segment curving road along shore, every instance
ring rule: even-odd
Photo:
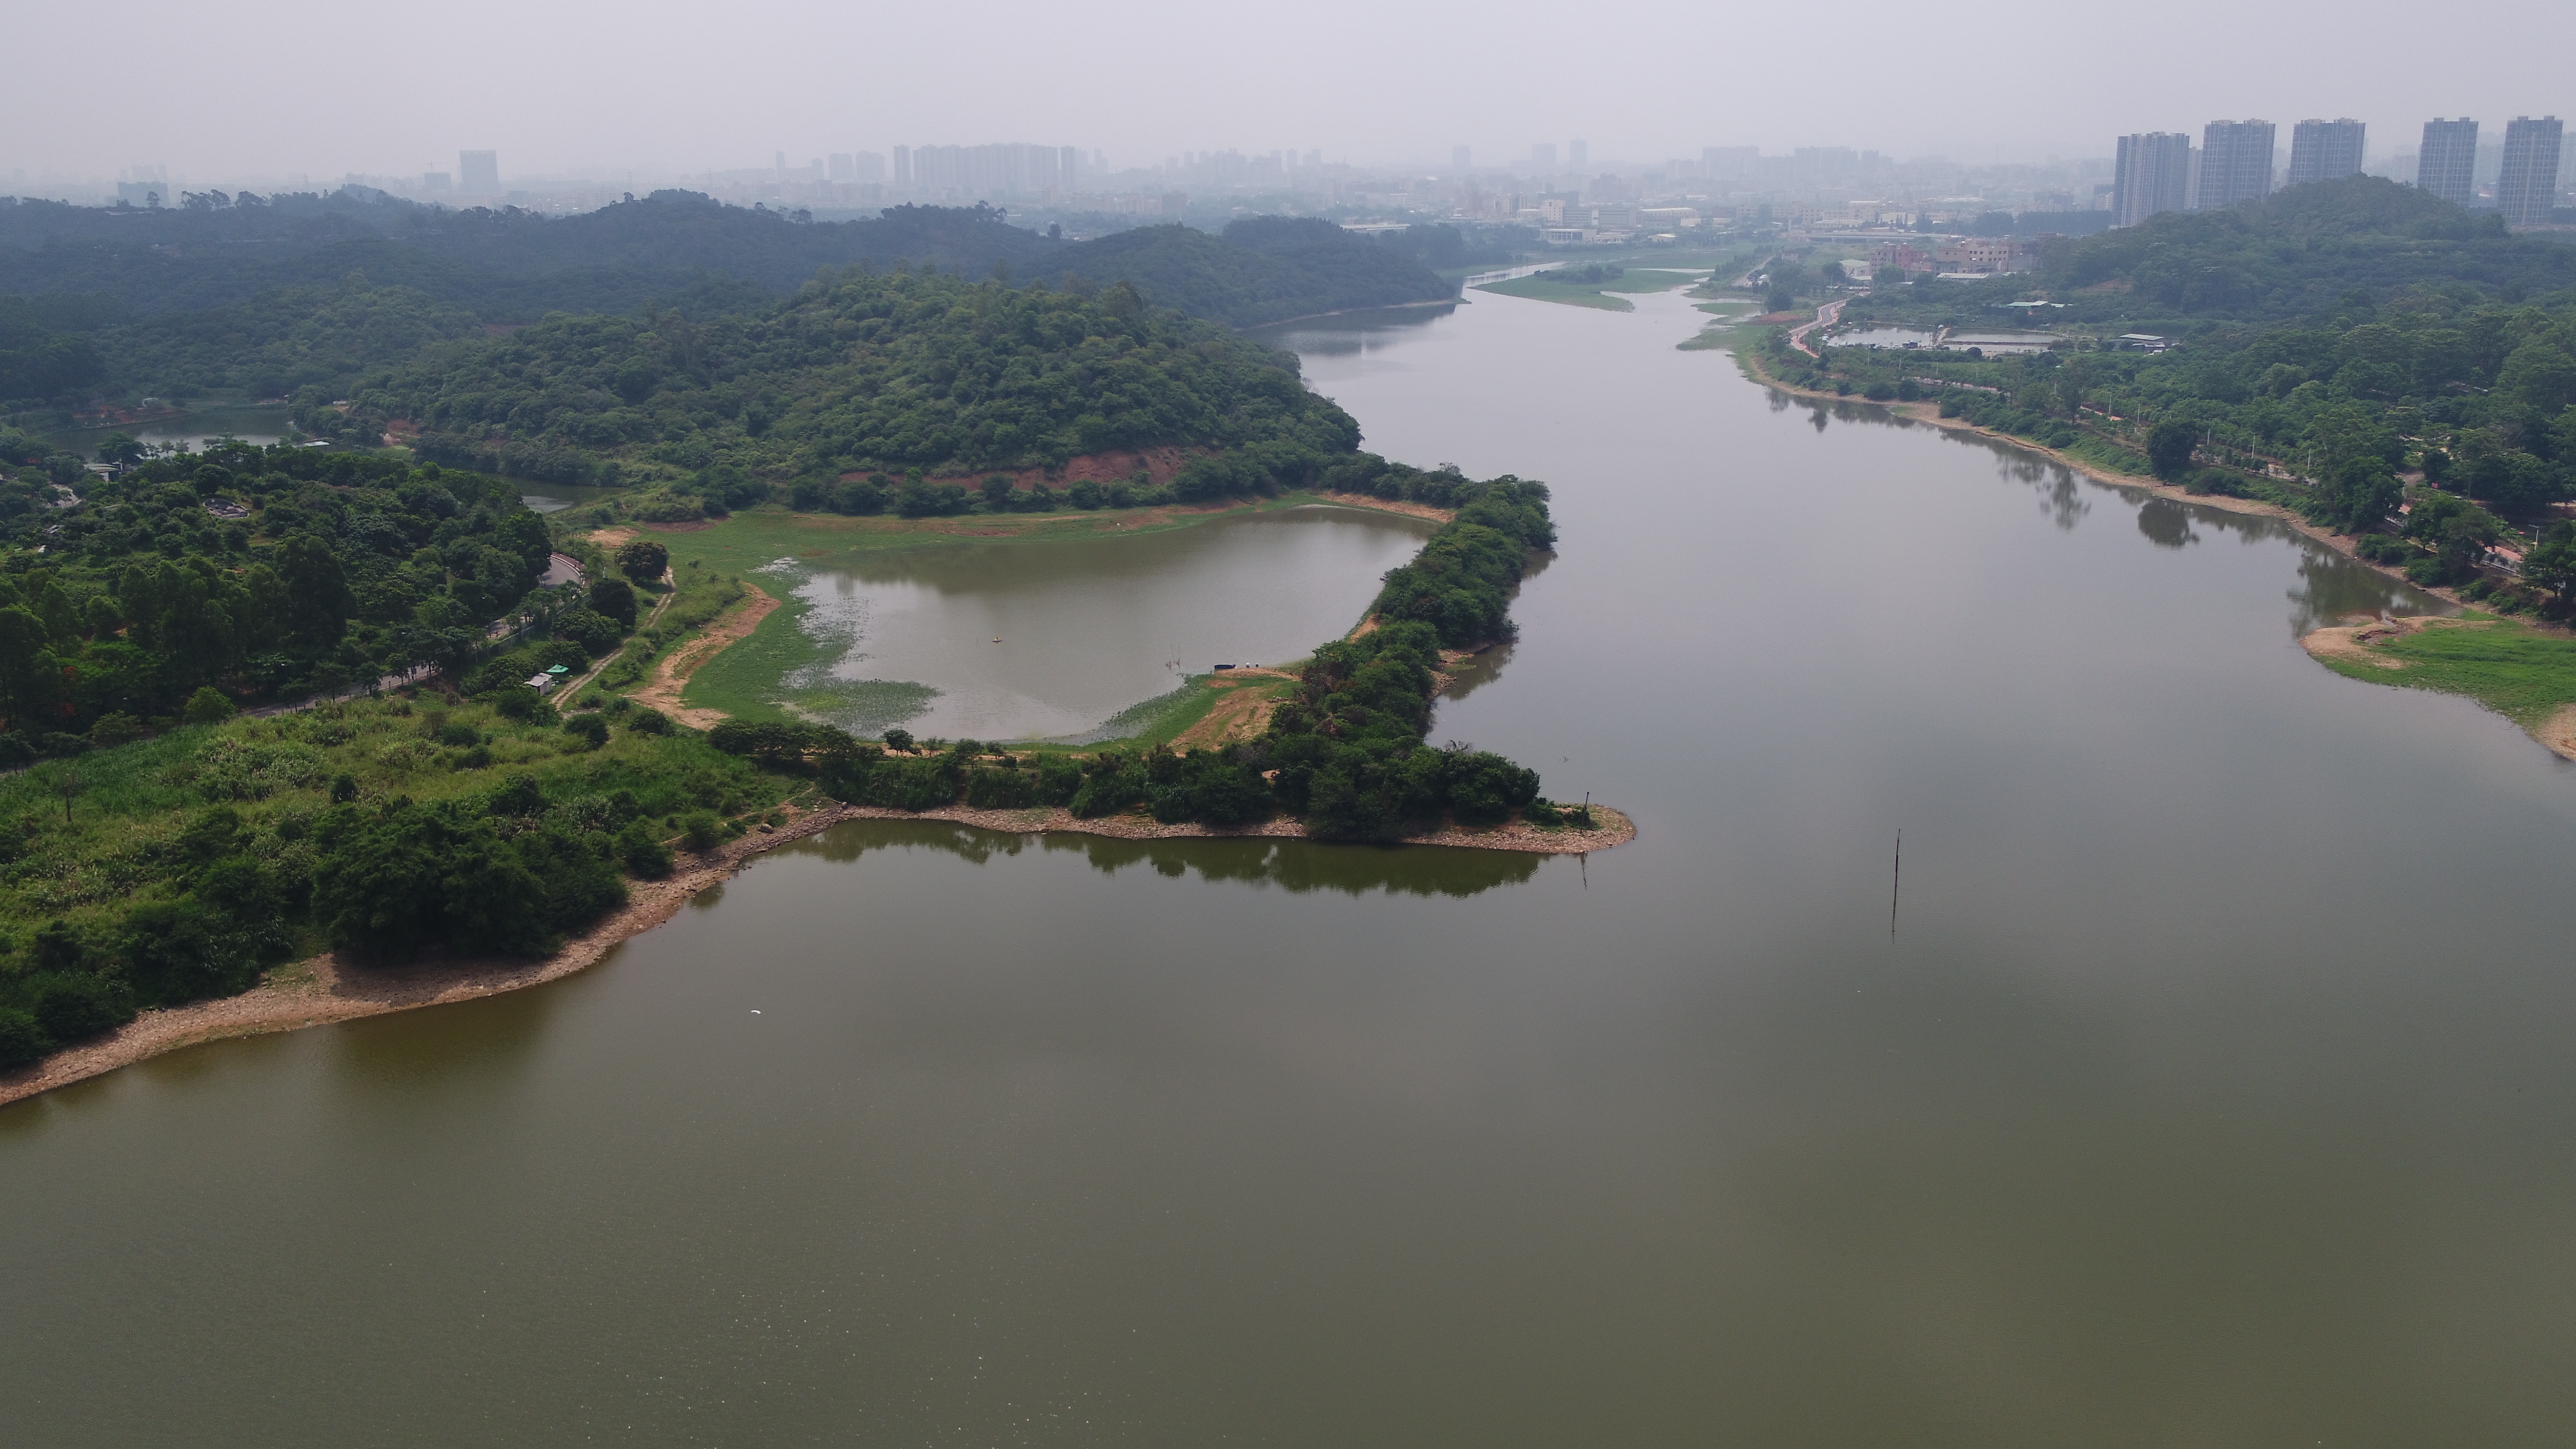
[[[835,805],[791,814],[787,822],[690,857],[666,879],[632,883],[629,903],[550,956],[534,961],[483,959],[368,968],[345,967],[331,953],[276,969],[261,986],[238,996],[149,1011],[110,1035],[54,1054],[32,1067],[0,1076],[0,1104],[17,1101],[171,1051],[222,1039],[283,1031],[468,1000],[542,984],[587,969],[617,945],[670,919],[692,896],[729,878],[766,850],[855,819],[935,820],[1019,833],[1069,832],[1135,839],[1263,837],[1304,838],[1294,821],[1276,820],[1238,831],[1192,824],[1166,825],[1127,816],[1083,820],[1058,809],[985,811],[959,807],[915,813],[873,806]],[[1623,844],[1636,836],[1635,824],[1619,812],[1595,805],[1599,828],[1543,830],[1515,823],[1489,829],[1449,828],[1410,839],[1410,844],[1548,854],[1583,854]]]
[[[1786,338],[1790,346],[1812,357],[1820,358],[1820,354],[1804,340],[1818,330],[1831,327],[1838,319],[1841,311],[1850,299],[1838,299],[1821,306],[1813,319],[1792,329]]]

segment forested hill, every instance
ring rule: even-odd
[[[824,267],[924,265],[973,277],[1130,282],[1146,301],[1239,327],[1324,312],[1445,298],[1454,291],[1403,249],[1347,234],[1329,222],[1266,217],[1235,223],[1222,238],[1172,224],[1071,243],[1012,226],[993,208],[895,207],[872,221],[815,223],[674,191],[564,219],[507,211],[449,211],[347,194],[149,211],[0,203],[0,402],[220,394],[276,396],[308,387],[342,397],[360,372],[401,362],[425,342],[565,313],[631,313],[649,303],[700,318],[759,309],[792,292]]]
[[[1065,249],[1064,270],[1094,282],[1130,281],[1148,301],[1241,327],[1334,311],[1441,300],[1454,296],[1456,290],[1396,248],[1358,240],[1330,221],[1310,218],[1262,217],[1234,221],[1219,238],[1178,224],[1122,232]]]
[[[2356,289],[2380,296],[2402,288],[2446,287],[2466,299],[2515,301],[2576,285],[2576,248],[2560,237],[2509,235],[2497,213],[2469,213],[2420,190],[2377,177],[2358,176],[2286,189],[2253,204],[2214,212],[2161,214],[2138,226],[2056,241],[2045,250],[2041,270],[1972,284],[1940,283],[1930,291],[1965,316],[2016,299],[2043,295],[2067,307],[2050,315],[2061,323],[2127,324],[2137,330],[2168,332],[2212,322],[2268,322],[2330,314]]]
[[[232,305],[278,288],[336,282],[355,270],[376,284],[407,286],[493,322],[530,321],[550,311],[623,311],[676,298],[717,278],[783,296],[825,266],[931,264],[952,272],[1133,281],[1151,302],[1241,326],[1305,313],[1428,300],[1455,294],[1405,249],[1354,236],[1325,220],[1265,217],[1234,222],[1221,238],[1174,224],[1070,243],[1012,225],[994,208],[893,207],[874,220],[804,223],[778,212],[723,205],[695,193],[671,191],[560,219],[516,211],[455,211],[338,195],[265,204],[135,211],[25,201],[0,205],[0,295],[83,297],[101,321]]]
[[[1359,433],[1347,414],[1301,385],[1295,359],[1210,324],[1144,305],[1131,285],[1055,287],[854,268],[807,284],[796,297],[762,313],[696,321],[673,313],[553,318],[504,338],[443,345],[355,390],[350,426],[363,433],[410,423],[424,455],[535,476],[584,477],[603,458],[627,481],[740,478],[780,481],[862,470],[951,472],[1059,464],[1078,454],[1172,445],[1226,451],[1271,479],[1300,481],[1352,451]]]

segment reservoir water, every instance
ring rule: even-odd
[[[1531,762],[1560,799],[1589,791],[1634,813],[1641,838],[1590,860],[1232,842],[1130,845],[871,823],[778,853],[583,976],[481,1003],[195,1049],[0,1111],[0,1439],[72,1445],[934,1444],[2274,1446],[2559,1445],[2576,1416],[2576,1053],[2564,883],[2576,773],[2464,701],[2359,684],[2318,669],[2293,641],[2316,618],[2421,602],[2269,525],[2139,498],[1858,406],[1811,408],[1745,383],[1724,353],[1673,351],[1700,319],[1677,294],[1619,313],[1480,295],[1445,318],[1303,324],[1283,335],[1389,456],[1554,484],[1564,550],[1522,593],[1519,644],[1434,729]]]

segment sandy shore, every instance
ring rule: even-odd
[[[939,820],[1006,832],[1067,832],[1131,839],[1258,837],[1304,838],[1296,823],[1279,819],[1241,830],[1161,824],[1130,815],[1081,821],[1058,809],[985,811],[959,807],[917,813],[869,806],[836,805],[793,814],[782,826],[752,832],[702,855],[688,855],[664,880],[631,882],[629,903],[551,956],[533,961],[479,959],[430,961],[394,968],[354,968],[327,954],[276,969],[260,987],[242,995],[145,1013],[112,1034],[52,1055],[34,1066],[0,1076],[0,1104],[13,1102],[161,1054],[210,1041],[295,1029],[483,997],[549,982],[589,968],[618,944],[669,920],[692,896],[731,877],[760,853],[854,819]],[[1592,831],[1544,830],[1516,823],[1490,829],[1450,828],[1408,840],[1411,844],[1574,855],[1612,847],[1635,838],[1635,824],[1615,810],[1594,806],[1600,827]]]

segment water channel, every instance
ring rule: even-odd
[[[1634,812],[1642,838],[1590,860],[1232,842],[1126,845],[871,823],[779,853],[581,977],[476,1004],[195,1049],[0,1111],[0,1438],[47,1446],[648,1444],[2399,1446],[2560,1444],[2575,1415],[2576,997],[2562,903],[2576,771],[2467,702],[2342,680],[2294,645],[2315,619],[2417,601],[2270,524],[2140,498],[1856,405],[1811,408],[1744,383],[1724,353],[1673,351],[1701,319],[1674,293],[1619,314],[1481,294],[1443,318],[1304,323],[1281,335],[1390,457],[1551,481],[1565,547],[1522,594],[1517,648],[1436,726]]]

